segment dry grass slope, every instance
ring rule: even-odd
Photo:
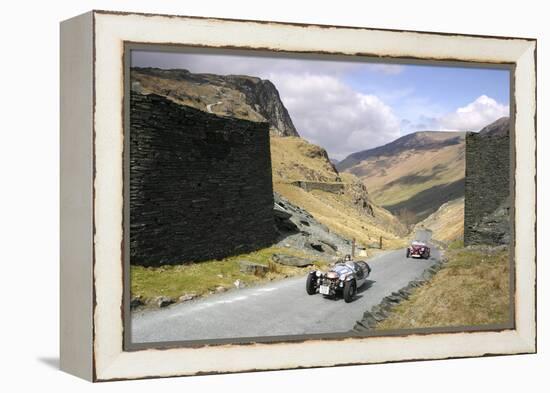
[[[177,103],[193,107],[200,110],[207,111],[209,106],[211,112],[221,115],[234,117],[254,121],[265,121],[264,117],[259,114],[246,103],[244,94],[235,89],[206,83],[195,83],[192,81],[182,79],[178,80],[149,75],[134,70],[132,73],[132,81],[140,84],[143,93],[153,93],[161,95]]]
[[[464,140],[464,133],[443,132],[439,133],[419,133],[419,138],[428,138],[435,143],[460,137],[461,143],[442,145],[432,149],[421,148],[417,149],[412,146],[408,148],[397,149],[389,154],[375,155],[357,163],[345,171],[354,174],[363,180],[369,191],[373,200],[377,204],[395,212],[401,209],[409,209],[418,214],[420,219],[424,218],[435,210],[439,206],[433,203],[435,198],[443,193],[447,193],[455,198],[460,196],[460,190],[455,190],[465,175]],[[432,195],[429,190],[433,188],[436,192]]]
[[[464,235],[464,198],[458,198],[441,205],[440,208],[415,226],[416,229],[420,228],[424,228],[432,230],[434,239],[446,243],[452,242],[458,239],[462,239]]]
[[[327,226],[330,230],[347,238],[355,238],[359,243],[367,246],[378,242],[380,236],[384,237],[384,245],[388,248],[403,246],[404,242],[401,237],[405,234],[405,227],[388,211],[371,203],[373,211],[372,215],[358,207],[353,194],[349,190],[339,194],[317,190],[309,192],[287,183],[296,180],[305,180],[325,182],[342,182],[349,185],[354,184],[361,185],[360,180],[352,174],[348,173],[339,174],[329,160],[325,150],[301,138],[293,137],[281,137],[271,136],[271,151],[273,171],[274,190],[295,204],[303,208],[313,215],[317,220]]]
[[[203,296],[208,295],[220,288],[229,289],[233,288],[235,280],[240,280],[245,286],[286,277],[305,274],[309,268],[300,268],[281,265],[272,262],[272,255],[276,253],[286,255],[311,258],[311,256],[292,249],[273,247],[269,247],[248,254],[232,256],[219,260],[214,260],[193,264],[170,265],[161,267],[153,267],[131,266],[131,297],[139,297],[146,303],[151,303],[157,296],[165,296],[175,300],[184,295],[192,294],[196,296]],[[269,272],[263,276],[246,273],[240,271],[239,261],[248,261],[269,267]],[[314,262],[317,267],[322,268],[327,262],[320,259]]]
[[[346,197],[318,190],[307,192],[295,186],[282,183],[274,183],[274,190],[282,195],[293,203],[305,209],[320,222],[325,225],[332,231],[349,239],[355,238],[357,242],[366,246],[378,243],[380,235],[384,238],[384,248],[395,248],[404,246],[405,242],[398,234],[403,227],[391,214],[378,207],[374,207],[375,218],[359,214],[353,206],[351,201],[346,201]]]
[[[509,252],[505,249],[462,249],[448,250],[447,255],[449,262],[436,274],[430,282],[413,293],[409,299],[399,304],[388,318],[378,325],[377,329],[393,329],[482,325],[493,324],[503,324],[509,322],[510,317],[509,268]]]
[[[270,139],[272,163],[273,182],[288,182],[298,180],[304,180],[326,182],[339,182],[341,179],[333,164],[329,160],[326,151],[318,146],[310,143],[299,137],[282,137],[272,136]]]

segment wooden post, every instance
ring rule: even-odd
[[[379,248],[382,249],[383,247],[383,240],[382,236],[380,236],[379,241]]]

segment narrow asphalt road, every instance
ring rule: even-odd
[[[406,286],[409,281],[419,278],[424,270],[439,260],[440,252],[432,246],[431,258],[427,260],[405,258],[405,249],[383,253],[368,260],[373,270],[368,280],[358,291],[357,298],[351,303],[345,303],[343,299],[334,300],[318,294],[310,296],[305,291],[305,276],[288,279],[260,286],[231,291],[201,299],[178,304],[162,309],[151,311],[140,311],[132,313],[132,342],[139,343],[268,336],[347,332],[354,326],[355,322],[361,318],[364,312],[381,302],[384,297]]]
[[[218,101],[218,102],[210,104],[207,105],[206,108],[208,112],[209,113],[213,113],[212,108],[212,106],[218,105],[222,103],[222,101]]]

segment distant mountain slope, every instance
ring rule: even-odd
[[[411,150],[420,151],[432,150],[441,148],[447,146],[459,145],[464,142],[464,137],[465,133],[461,132],[450,132],[424,131],[409,134],[399,138],[394,141],[382,146],[354,153],[350,155],[338,163],[336,168],[340,171],[344,171],[355,166],[368,159],[378,157],[389,156],[393,156],[402,152]]]
[[[445,202],[462,197],[464,193],[465,155],[465,132],[448,132],[424,131],[407,135],[383,146],[355,153],[337,164],[337,169],[354,174],[364,182],[374,203],[382,206],[398,216],[407,216],[409,223],[418,222],[437,210]]]
[[[485,136],[504,136],[508,135],[510,126],[510,117],[503,117],[485,127],[479,131],[479,134]]]
[[[142,93],[153,93],[164,96],[178,103],[190,106],[216,114],[256,121],[265,121],[270,124],[272,134],[280,136],[299,136],[287,110],[281,100],[278,91],[270,81],[248,76],[233,75],[195,74],[183,69],[131,68],[132,89],[137,90]]]

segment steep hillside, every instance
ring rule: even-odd
[[[304,209],[332,232],[339,234],[347,239],[356,238],[361,245],[377,244],[381,235],[385,240],[384,246],[400,245],[401,239],[407,230],[391,213],[373,203],[364,184],[352,174],[340,174],[324,149],[300,138],[287,111],[282,103],[276,88],[271,82],[254,77],[229,75],[225,76],[209,74],[193,74],[186,70],[167,70],[148,68],[132,68],[131,73],[133,90],[142,94],[152,93],[166,97],[175,102],[219,115],[257,121],[267,121],[271,126],[271,136],[270,140],[274,191],[294,205]],[[313,184],[314,190],[302,188],[301,183]]]
[[[438,210],[427,217],[427,218],[416,224],[415,229],[426,228],[432,231],[434,239],[445,243],[449,243],[455,240],[462,238],[464,234],[464,198],[459,198],[454,200],[447,202],[440,206]]]
[[[155,68],[131,68],[132,89],[144,93],[154,93],[168,98],[178,103],[216,114],[255,121],[265,121],[270,124],[272,134],[280,136],[299,136],[276,88],[270,81],[254,77],[234,75],[195,74],[183,69],[168,70]]]
[[[333,164],[331,163],[325,150],[318,146],[310,143],[303,139],[298,137],[286,137],[284,138],[272,136],[270,141],[271,147],[273,182],[289,182],[299,180],[303,180],[325,182],[337,182],[341,181],[341,177]]]
[[[355,175],[348,173],[340,174],[330,161],[325,150],[318,146],[310,143],[301,138],[289,137],[284,138],[272,136],[271,141],[272,170],[273,174],[274,190],[295,204],[307,210],[319,221],[326,225],[333,231],[348,237],[356,237],[364,246],[378,241],[380,236],[395,242],[406,233],[406,228],[388,211],[374,204],[364,184]],[[296,181],[309,181],[317,185],[320,189],[306,191],[295,184]],[[335,191],[328,191],[323,189],[322,184],[339,185]]]
[[[415,223],[425,218],[435,211],[445,202],[462,197],[464,193],[465,149],[465,132],[445,132],[425,131],[407,135],[383,146],[353,154],[337,164],[338,170],[354,174],[364,182],[374,203],[382,206],[410,223]]]
[[[488,125],[479,131],[479,135],[486,136],[506,136],[509,134],[510,122],[510,117],[503,117]]]

